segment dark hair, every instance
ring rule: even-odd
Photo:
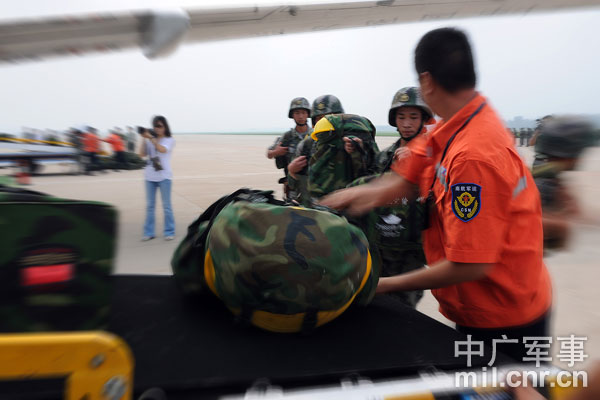
[[[436,83],[437,83],[448,92],[452,93],[462,89],[467,89],[474,88],[476,83],[476,77],[471,47],[467,37],[464,32],[454,28],[440,28],[429,32],[422,37],[415,50],[415,66],[417,73],[429,72]]]
[[[158,115],[153,117],[152,123],[153,127],[157,122],[161,122],[164,125],[165,129],[165,136],[167,137],[171,137],[171,133],[169,125],[165,117],[163,116]]]

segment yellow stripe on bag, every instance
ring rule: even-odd
[[[372,261],[371,256],[369,251],[367,249],[367,263],[365,273],[362,280],[358,290],[347,303],[337,310],[329,311],[321,311],[317,313],[317,327],[329,322],[337,317],[345,311],[350,305],[354,300],[357,295],[362,291],[371,273],[372,265]]]
[[[251,323],[256,326],[269,331],[281,333],[288,333],[299,332],[302,327],[304,319],[306,313],[286,314],[277,314],[265,311],[257,310],[252,313]],[[350,300],[341,307],[335,310],[317,312],[317,327],[331,321],[340,315],[348,308],[355,298],[363,289],[371,273],[372,267],[372,260],[370,252],[367,249],[367,260],[365,272],[358,290],[353,295]],[[205,258],[204,269],[204,274],[206,282],[212,292],[219,298],[215,285],[215,273],[214,264],[209,250],[207,250]],[[242,310],[232,307],[228,307],[234,315],[239,315]]]
[[[204,274],[205,280],[211,291],[219,298],[220,298],[216,290],[215,283],[215,271],[213,262],[210,251],[211,250],[207,249],[205,257],[204,268]]]

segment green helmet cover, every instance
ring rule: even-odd
[[[577,116],[560,116],[548,119],[543,122],[540,127],[540,133],[536,140],[535,149],[536,153],[558,158],[575,158],[579,157],[585,148],[589,147],[593,144],[594,128],[592,124],[584,118]]]
[[[291,101],[288,113],[288,118],[292,118],[293,111],[297,109],[303,109],[307,111],[310,118],[311,114],[311,108],[309,102],[306,98],[302,97],[299,97],[295,98]]]
[[[336,96],[332,95],[322,95],[315,99],[312,105],[312,109],[311,116],[314,124],[314,118],[318,116],[332,114],[343,114],[344,110],[340,101]]]
[[[423,123],[427,123],[427,119],[433,118],[433,113],[432,111],[423,100],[420,91],[417,87],[404,87],[396,92],[393,98],[388,115],[388,121],[390,125],[396,127],[396,109],[403,107],[415,107],[420,109],[429,117],[424,119]]]

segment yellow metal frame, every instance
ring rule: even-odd
[[[66,377],[64,397],[66,399],[132,399],[134,361],[130,349],[124,341],[117,336],[104,332],[97,331],[93,332],[61,333],[0,334],[0,380],[23,380],[41,378]],[[122,396],[115,395],[122,392]]]

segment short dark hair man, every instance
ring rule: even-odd
[[[516,151],[513,140],[489,102],[475,90],[476,77],[471,49],[465,33],[452,28],[442,28],[426,33],[415,49],[415,63],[423,99],[443,120],[427,138],[409,142],[409,154],[392,165],[394,172],[371,183],[337,192],[322,201],[324,205],[358,214],[412,192],[414,184],[420,186],[422,196],[427,197],[430,210],[430,226],[424,233],[424,246],[429,268],[379,280],[378,292],[430,289],[440,304],[440,312],[457,324],[457,329],[489,344],[504,335],[519,342],[499,346],[499,350],[520,361],[528,361],[523,341],[524,337],[547,336],[551,299],[551,285],[549,275],[542,259],[543,236],[539,195],[529,170]]]

